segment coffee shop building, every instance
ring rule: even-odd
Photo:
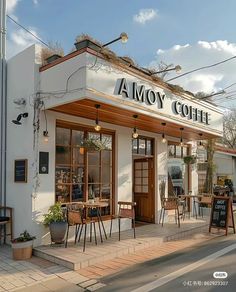
[[[117,201],[136,201],[136,219],[143,222],[157,223],[161,206],[160,197],[163,193],[167,196],[191,193],[198,194],[198,178],[196,166],[184,163],[183,157],[196,154],[199,141],[223,136],[222,111],[209,103],[198,100],[190,93],[150,75],[148,71],[139,68],[126,58],[120,58],[85,45],[78,50],[43,66],[41,65],[40,54],[41,48],[37,45],[33,45],[8,61],[7,110],[7,181],[6,204],[14,208],[14,236],[26,229],[37,236],[37,245],[47,241],[49,232],[42,224],[42,216],[54,202],[85,201],[92,197],[109,200],[109,206],[103,210],[104,220],[108,227],[110,215],[117,213]],[[130,228],[130,222],[126,221],[122,227],[124,230]]]

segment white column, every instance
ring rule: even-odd
[[[157,139],[156,142],[156,202],[155,223],[158,223],[161,209],[160,191],[164,189],[165,193],[166,197],[168,193],[168,168],[167,164],[168,160],[167,149],[167,142],[162,144],[161,139]]]

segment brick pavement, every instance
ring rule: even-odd
[[[207,229],[205,232],[194,234],[183,233],[178,235],[166,237],[168,241],[161,244],[143,249],[136,249],[135,253],[117,256],[116,258],[97,263],[81,269],[77,271],[73,271],[65,267],[56,264],[47,260],[33,256],[32,259],[25,261],[12,261],[11,248],[8,246],[0,246],[0,292],[13,291],[28,292],[35,291],[33,292],[56,291],[62,292],[87,291],[95,291],[105,285],[101,283],[103,277],[120,271],[125,268],[170,254],[179,250],[183,250],[187,248],[208,240],[212,239],[225,233],[208,234]],[[186,234],[186,238],[178,238]]]
[[[34,292],[55,291],[71,291],[95,291],[104,286],[100,281],[102,277],[118,272],[125,268],[156,258],[160,257],[213,238],[219,235],[205,233],[192,235],[184,239],[174,241],[166,242],[157,246],[143,249],[135,251],[133,254],[123,255],[111,260],[107,260],[76,271],[74,271],[46,260],[35,257],[27,261],[13,261],[11,258],[11,248],[7,246],[0,246],[0,292],[11,291],[29,292],[33,290]]]
[[[91,266],[77,271],[79,274],[89,278],[95,279],[99,279],[103,277],[120,271],[125,268],[130,267],[136,264],[142,263],[152,259],[158,258],[185,248],[193,246],[200,243],[214,238],[222,234],[223,233],[212,234],[206,233],[194,235],[189,238],[185,238],[185,239],[168,242],[163,243],[159,246],[148,248],[136,252],[132,254],[127,255],[115,258],[115,259],[107,261],[97,264]]]

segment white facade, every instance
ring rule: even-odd
[[[143,78],[139,77],[138,73],[131,73],[124,68],[120,68],[87,52],[75,56],[44,71],[39,72],[40,67],[37,58],[40,47],[32,46],[8,61],[8,99],[7,159],[7,205],[14,208],[14,235],[16,236],[26,229],[37,236],[37,245],[48,241],[48,230],[41,224],[42,216],[55,201],[55,136],[56,120],[62,120],[89,126],[94,126],[94,120],[74,116],[50,111],[50,109],[56,106],[81,100],[85,98],[127,109],[131,109],[143,114],[154,117],[159,116],[166,121],[171,121],[179,125],[186,125],[190,128],[217,136],[222,135],[222,113],[212,106],[208,104],[192,100],[190,96],[178,96],[163,87],[159,87]],[[115,152],[115,200],[132,201],[133,191],[132,128],[101,122],[103,128],[115,131],[115,139],[116,143]],[[124,77],[129,83],[136,82],[148,89],[152,89],[166,95],[163,109],[158,109],[156,105],[147,105],[114,93],[118,82],[116,81]],[[167,185],[167,163],[168,159],[167,144],[161,143],[161,134],[139,131],[139,135],[155,138],[155,222],[158,222],[158,213],[160,209],[159,188],[160,181],[164,179]],[[170,105],[177,100],[210,113],[210,125],[194,122],[187,118],[173,113]],[[28,159],[28,176],[27,183],[14,183],[14,163],[15,159]],[[38,174],[38,157],[39,151],[49,152],[49,174]],[[45,129],[44,106],[40,110],[34,109],[34,102],[38,97],[45,103],[47,122],[47,127],[49,134],[49,141],[45,144],[42,133]],[[198,179],[196,170],[192,168],[191,175],[193,193],[197,192]],[[23,118],[21,127],[16,125],[11,122],[22,112],[29,112],[28,118]],[[23,98],[27,101],[25,105],[18,106],[14,101]],[[122,228],[126,228],[130,226],[128,221]],[[38,117],[40,122],[37,130],[37,123]],[[179,141],[175,138],[166,137],[169,139]]]

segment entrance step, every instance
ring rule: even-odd
[[[82,241],[78,244],[69,243],[67,249],[63,246],[53,245],[41,246],[34,248],[34,255],[48,260],[52,262],[66,267],[73,270],[77,270],[121,256],[128,255],[140,250],[154,246],[157,246],[167,241],[172,241],[185,238],[195,234],[201,234],[207,232],[208,228],[208,223],[204,220],[197,220],[194,219],[190,220],[181,221],[181,226],[179,229],[175,223],[165,223],[163,227],[158,224],[152,224],[141,226],[136,229],[136,239],[133,238],[133,231],[129,230],[121,232],[121,241],[118,241],[118,234],[116,233],[112,234],[112,237],[102,243],[100,241],[96,246],[94,242],[86,242],[86,249],[84,253],[82,250]]]

